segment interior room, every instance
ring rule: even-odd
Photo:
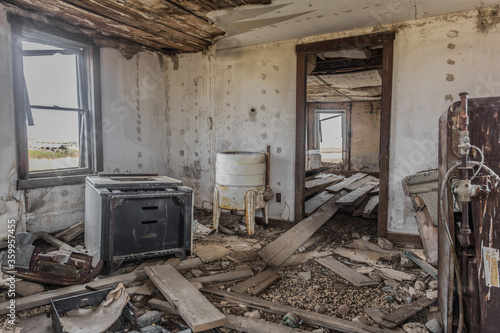
[[[3,277],[0,292],[0,319],[7,332],[495,332],[500,296],[498,269],[500,243],[496,234],[500,161],[500,84],[500,0],[380,0],[373,2],[354,0],[145,0],[121,1],[83,0],[6,0],[0,2],[0,157],[0,253]]]

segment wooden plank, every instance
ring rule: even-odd
[[[391,123],[391,108],[392,98],[393,76],[394,41],[395,35],[393,34],[384,39],[383,44],[382,88],[381,103],[380,128],[380,142],[379,165],[380,172],[379,189],[380,197],[379,201],[378,224],[378,236],[387,238],[388,222],[389,180],[389,166]]]
[[[379,308],[366,308],[365,307],[364,312],[372,318],[376,323],[380,324],[389,313],[386,311]]]
[[[438,228],[434,224],[434,223],[427,206],[426,206],[424,201],[416,194],[415,199],[416,204],[419,209],[415,213],[416,215],[417,223],[423,246],[426,257],[428,262],[433,265],[438,265],[438,243]]]
[[[197,267],[203,264],[203,261],[199,258],[193,258],[191,259],[186,259],[181,261],[175,268],[179,271],[181,271],[192,268]]]
[[[328,220],[338,211],[339,207],[335,203],[337,196],[331,199],[316,212],[291,228],[260,251],[259,254],[269,265],[276,268],[280,266],[310,237]]]
[[[367,204],[363,213],[363,217],[366,218],[370,218],[378,207],[379,200],[379,196],[377,195],[373,196],[372,196]]]
[[[410,251],[402,250],[402,253],[415,263],[420,267],[430,274],[433,277],[437,280],[438,280],[438,270],[425,261],[421,259],[414,253]]]
[[[371,317],[374,321],[378,323],[382,322],[383,318],[387,315],[390,314],[386,311],[378,308],[368,308],[364,309],[365,313]],[[405,333],[405,331],[398,327],[394,327],[396,328],[391,329],[391,331],[399,333]]]
[[[254,297],[230,292],[214,288],[202,288],[201,291],[233,303],[245,305],[248,307],[260,310],[264,312],[276,314],[282,316],[290,312],[295,313],[304,323],[348,333],[366,333],[365,329],[369,327],[365,325],[347,320],[341,319],[294,307],[271,302]],[[394,333],[384,329],[377,329],[373,332],[380,333]]]
[[[316,262],[327,268],[331,270],[338,275],[349,281],[355,285],[359,287],[364,286],[377,285],[380,283],[373,280],[343,264],[333,258],[329,257],[327,258],[323,258],[315,259]]]
[[[274,268],[272,268],[263,271],[252,277],[251,278],[241,282],[232,287],[231,289],[233,292],[242,293],[247,293],[250,289],[254,287],[274,274],[276,274],[278,270]]]
[[[426,299],[417,300],[411,303],[406,304],[384,317],[383,321],[379,324],[384,327],[389,328],[393,328],[404,322],[418,313],[427,307],[435,301],[430,299]]]
[[[276,282],[281,279],[281,276],[275,273],[254,287],[250,289],[249,294],[254,295],[252,296],[257,296],[261,295],[264,291]]]
[[[194,333],[222,326],[226,323],[226,317],[210,303],[202,294],[173,267],[169,265],[163,265],[161,266],[154,266],[145,268],[146,273],[163,295],[174,307]]]
[[[345,179],[341,182],[332,186],[327,187],[326,190],[333,193],[337,193],[343,190],[344,188],[352,183],[357,181],[367,176],[366,174],[362,173],[358,173],[350,177]]]
[[[399,281],[414,281],[416,280],[416,276],[415,274],[411,274],[397,270],[392,269],[387,267],[377,267],[377,272],[382,276],[385,278],[391,279]]]
[[[329,176],[324,178],[311,180],[310,181],[306,181],[306,185],[305,196],[308,197],[317,193],[324,190],[327,187],[333,184],[339,183],[340,182],[344,179],[343,176],[333,176]]]
[[[305,184],[305,189],[308,190],[316,188],[322,186],[340,182],[343,180],[343,176],[328,175],[328,176],[320,178],[315,178],[314,180],[308,181]]]
[[[49,234],[45,232],[40,232],[36,233],[36,236],[41,238],[43,239],[50,244],[51,244],[61,249],[65,250],[69,250],[69,251],[81,253],[81,252],[77,250],[73,247],[60,240]]]
[[[288,258],[283,265],[284,266],[288,266],[300,264],[303,264],[313,259],[318,258],[325,257],[333,254],[333,252],[331,251],[321,251],[323,252],[315,251],[311,251],[313,252],[308,252],[295,254]]]
[[[375,187],[375,183],[365,183],[359,187],[348,194],[344,196],[337,201],[337,204],[344,206],[348,206],[360,201],[361,197],[362,198],[370,191]]]
[[[145,280],[147,277],[145,271],[138,271],[125,274],[105,278],[85,284],[61,288],[48,291],[37,294],[16,299],[16,311],[19,311],[49,304],[51,299],[57,299],[85,293],[89,291],[86,287],[97,289],[104,289],[122,283],[125,285],[133,282]],[[0,315],[7,314],[9,311],[8,307],[11,301],[0,302]]]
[[[306,333],[310,332],[300,329],[296,328],[292,328],[282,325],[273,323],[260,319],[255,319],[237,316],[231,315],[226,315],[227,319],[225,326],[227,328],[235,330],[238,332],[255,333]]]
[[[358,188],[363,185],[367,183],[374,183],[372,188],[368,191],[367,192],[371,191],[377,184],[378,186],[378,180],[376,177],[369,175],[344,187],[345,190],[349,192],[356,190]]]
[[[59,239],[66,243],[69,242],[80,235],[84,232],[85,221],[83,220],[79,222],[66,229],[63,230],[55,235],[55,238]]]
[[[367,250],[358,250],[348,249],[339,247],[334,249],[334,253],[351,260],[357,262],[368,263],[366,264],[375,265],[382,258],[389,260],[391,259],[391,256],[383,255],[379,253],[373,251]]]
[[[391,257],[396,258],[400,257],[401,253],[397,250],[386,250],[379,247],[378,245],[371,242],[360,239],[357,239],[345,245],[345,246],[349,248],[363,250],[368,250],[376,252],[381,254],[387,257]]]
[[[330,193],[326,191],[324,191],[310,199],[305,202],[305,215],[308,216],[315,212],[318,209],[329,200],[334,197],[334,194]]]
[[[153,294],[156,289],[156,287],[151,280],[147,280],[143,285],[139,287],[139,289],[134,293],[141,295],[152,296]]]
[[[223,273],[206,276],[190,279],[189,278],[189,282],[198,282],[204,284],[233,281],[253,276],[253,272],[251,268],[246,264],[242,269],[236,269],[232,271]]]
[[[364,210],[367,204],[370,199],[369,198],[365,198],[361,204],[361,205],[356,208],[356,209],[352,214],[353,217],[356,217],[363,216]]]

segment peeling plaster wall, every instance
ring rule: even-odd
[[[182,180],[186,186],[191,187],[194,191],[195,206],[210,208],[213,188],[211,185],[213,177],[212,167],[213,161],[213,132],[214,120],[212,107],[213,87],[211,82],[210,63],[207,56],[200,54],[190,54],[182,56],[178,59],[174,57],[168,60],[167,75],[169,79],[167,88],[168,104],[166,117],[167,123],[166,137],[167,149],[167,175]]]
[[[166,156],[166,109],[167,103],[166,92],[166,63],[163,55],[147,52],[141,52],[134,55],[130,60],[126,60],[117,49],[102,48],[100,53],[101,69],[101,79],[104,173],[151,173],[166,174],[167,169]]]
[[[169,139],[168,158],[169,174],[180,179],[195,189],[195,205],[212,208],[212,196],[215,180],[215,156],[217,152],[229,150],[266,151],[267,145],[271,145],[271,188],[276,192],[282,193],[282,203],[270,202],[269,218],[289,220],[293,220],[294,192],[294,172],[293,163],[295,151],[295,56],[293,43],[276,43],[263,46],[256,46],[218,52],[210,55],[180,55],[177,62],[170,61],[168,69],[169,84],[168,131]]]
[[[104,172],[129,172],[166,173],[166,105],[167,101],[165,91],[166,71],[163,67],[164,61],[163,56],[148,52],[140,52],[127,61],[117,50],[102,48],[101,53],[101,71],[104,166]],[[13,107],[10,38],[10,26],[7,22],[5,7],[0,4],[0,67],[0,100],[2,101],[0,129],[0,155],[2,159],[0,166],[0,245],[6,236],[8,219],[15,219],[18,223],[17,231],[58,231],[84,219],[84,185],[63,186],[21,191],[16,190],[17,174],[16,166],[17,162],[16,151],[15,120]]]
[[[495,96],[500,96],[500,45],[498,41],[500,37],[498,10],[486,10],[480,15],[475,12],[436,19],[421,20],[398,31],[395,43],[395,51],[391,143],[389,219],[389,230],[401,232],[418,232],[416,222],[411,210],[411,201],[402,194],[401,179],[407,175],[426,169],[438,168],[438,119],[447,109],[452,102],[459,99],[458,93],[468,90],[471,98]],[[491,12],[497,13],[490,17]]]
[[[379,163],[380,139],[380,122],[381,102],[359,102],[352,103],[351,116],[351,169],[354,170],[380,172]]]

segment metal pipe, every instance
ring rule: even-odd
[[[467,92],[462,92],[464,93],[460,93],[461,105],[460,125],[461,131],[461,139],[460,145],[469,144],[469,138],[468,127],[469,123],[468,108],[468,98],[469,96]],[[470,238],[471,231],[469,224],[469,201],[462,201],[462,222],[461,227],[459,231],[459,240],[462,247],[466,248],[471,245]],[[468,162],[468,155],[469,149],[462,148],[461,166],[460,168],[462,172],[462,180],[469,180],[469,172],[470,166]]]

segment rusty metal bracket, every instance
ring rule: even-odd
[[[2,272],[15,275],[17,277],[27,280],[45,284],[61,286],[67,286],[86,283],[92,281],[100,272],[104,265],[103,261],[99,261],[95,267],[92,267],[92,257],[86,254],[61,250],[48,253],[41,253],[41,249],[38,247],[34,250],[29,263],[29,267],[15,265],[11,267],[7,265],[2,265]]]

